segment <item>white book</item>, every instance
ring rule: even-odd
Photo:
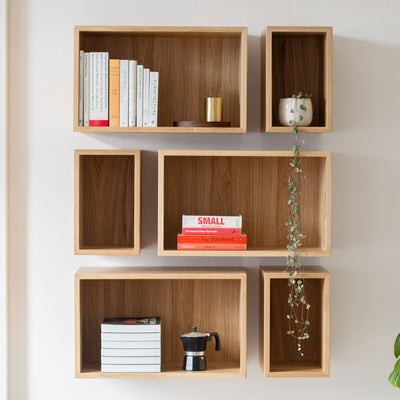
[[[214,216],[192,215],[182,215],[182,228],[206,228],[210,227],[217,228],[242,228],[242,216]]]
[[[105,341],[125,341],[123,342],[130,341],[134,342],[153,341],[161,341],[161,335],[159,332],[155,333],[107,333],[101,332],[101,338],[102,342]]]
[[[136,126],[137,98],[137,89],[136,85],[137,79],[137,60],[129,60],[129,79],[128,102],[128,123],[129,127],[134,127]]]
[[[108,126],[108,84],[109,56],[107,52],[92,52],[90,55],[90,72],[89,89],[90,95],[89,104],[90,108],[89,115],[89,126]]]
[[[138,349],[110,348],[101,348],[101,356],[104,357],[161,357],[161,349],[159,348],[154,349],[148,348]]]
[[[106,364],[101,364],[101,372],[108,373],[142,373],[161,372],[161,364],[138,365],[134,365]]]
[[[151,71],[150,72],[150,84],[149,82],[150,89],[149,112],[149,126],[152,127],[157,127],[158,109],[158,99],[159,77],[159,72]]]
[[[104,364],[131,364],[135,365],[139,364],[143,365],[148,364],[160,364],[161,362],[161,357],[114,357],[102,356],[101,359],[101,363]]]
[[[101,344],[101,348],[104,349],[160,349],[161,347],[161,341],[121,341],[117,340],[119,341],[102,341]]]
[[[79,56],[79,99],[78,104],[79,108],[78,111],[78,124],[79,126],[83,126],[83,104],[84,98],[83,100],[84,94],[84,51],[80,49]]]
[[[118,333],[144,333],[161,332],[161,326],[159,317],[154,317],[150,318],[135,319],[129,318],[115,318],[105,319],[101,325],[101,332]]]
[[[143,65],[137,65],[137,111],[136,122],[137,122],[136,126],[138,127],[142,127],[143,125],[143,68],[144,70]]]
[[[89,53],[85,53],[84,56],[84,89],[83,100],[84,98],[83,105],[83,118],[84,126],[87,127],[89,126],[89,82],[90,68]]]
[[[128,79],[129,71],[129,60],[120,60],[120,127],[128,127],[128,93],[129,83]]]
[[[143,127],[148,127],[149,125],[149,103],[150,95],[149,97],[150,88],[149,84],[150,74],[150,69],[146,68],[144,68],[143,77]]]

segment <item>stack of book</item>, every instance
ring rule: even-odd
[[[161,372],[161,326],[159,317],[153,317],[151,318],[117,318],[105,319],[101,325],[101,372],[110,373],[136,373],[157,372]]]
[[[242,216],[211,216],[183,215],[182,220],[182,234],[178,234],[177,239],[177,250],[247,250],[247,235],[242,233]]]
[[[109,52],[94,52],[86,53],[80,50],[78,126],[140,127],[156,127],[158,115],[158,99],[159,73],[146,68],[135,60],[109,59]]]

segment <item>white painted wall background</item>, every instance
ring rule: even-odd
[[[10,328],[10,391],[12,400],[113,399],[142,398],[146,399],[221,398],[242,399],[259,398],[282,399],[396,399],[400,394],[386,382],[394,362],[392,344],[400,327],[399,308],[399,264],[400,134],[397,127],[400,107],[400,25],[398,19],[400,4],[397,0],[249,0],[245,1],[173,0],[132,1],[126,0],[11,0],[9,6],[9,79],[10,243],[9,254]],[[332,257],[308,261],[326,267],[332,275],[331,311],[331,378],[264,379],[258,363],[258,265],[284,264],[284,259],[208,258],[162,258],[157,256],[156,244],[157,220],[157,149],[250,149],[287,150],[291,141],[289,135],[263,134],[260,128],[260,36],[266,25],[332,25],[334,29],[333,134],[305,134],[305,149],[333,151],[333,196]],[[81,266],[120,266],[248,266],[248,378],[235,380],[80,380],[74,378],[74,335],[73,274]],[[125,134],[84,134],[72,132],[73,25],[179,25],[248,26],[248,133],[243,135]],[[138,257],[73,256],[73,152],[74,148],[130,148],[143,150],[142,254]]]

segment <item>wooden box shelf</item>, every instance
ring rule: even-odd
[[[311,305],[309,318],[310,322],[310,338],[303,342],[303,358],[298,353],[296,340],[287,334],[287,321],[285,317],[288,312],[288,283],[289,273],[282,272],[283,267],[262,267],[261,271],[260,310],[261,319],[260,323],[261,363],[265,377],[320,377],[329,376],[329,345],[330,273],[321,267],[306,267],[304,272],[299,276],[306,281],[308,298]]]
[[[265,55],[263,62],[263,72],[262,77],[265,82],[262,86],[264,90],[265,108],[264,106],[266,132],[291,132],[292,128],[281,125],[278,118],[279,104],[280,98],[290,97],[300,91],[312,94],[313,112],[313,118],[311,126],[299,129],[308,132],[332,132],[332,27],[267,27],[263,39],[262,51]]]
[[[140,150],[75,150],[75,254],[130,255],[139,255],[140,251]]]
[[[243,27],[147,27],[75,26],[74,101],[74,131],[87,132],[141,132],[230,133],[246,133],[247,78],[247,28]],[[158,128],[148,128],[78,127],[79,55],[80,50],[87,52],[108,51],[110,58],[125,59],[134,59],[154,71],[159,71],[159,89]],[[174,121],[205,121],[205,97],[223,97],[223,121],[231,122],[231,127],[173,127]]]
[[[230,151],[160,150],[159,155],[159,173],[158,252],[161,256],[233,256],[242,257],[287,256],[287,227],[283,224],[289,213],[287,184],[290,173],[289,161],[293,153],[282,151]],[[331,152],[302,152],[304,173],[308,176],[301,183],[302,202],[301,217],[302,232],[306,235],[305,249],[299,252],[302,256],[329,256],[331,237]],[[242,215],[243,223],[243,231],[248,237],[247,251],[205,251],[177,250],[177,234],[182,232],[182,214],[193,215]]]
[[[246,319],[247,283],[244,269],[234,268],[171,269],[166,268],[80,268],[75,275],[75,322],[76,344],[76,377],[83,378],[209,378],[246,377]],[[104,318],[123,317],[161,316],[161,373],[137,373],[121,374],[100,372],[100,325]],[[180,335],[190,331],[193,325],[203,332],[216,331],[220,334],[222,350],[217,352],[211,344],[206,348],[207,371],[191,372],[182,370],[184,355],[183,347]]]

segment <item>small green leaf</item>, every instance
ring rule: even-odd
[[[389,382],[394,386],[392,387],[396,387],[400,388],[400,361],[399,359],[396,363],[392,372],[389,376],[388,378]]]
[[[290,109],[290,113],[294,113],[295,112],[294,109]]]
[[[399,333],[395,341],[394,346],[394,354],[397,359],[400,355],[400,335]]]

